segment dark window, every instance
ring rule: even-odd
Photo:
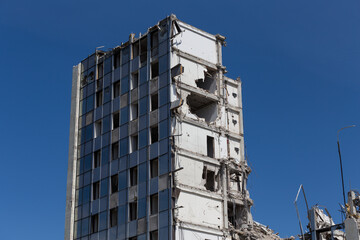
[[[157,214],[158,212],[158,194],[154,194],[150,196],[150,214]]]
[[[137,219],[137,203],[136,201],[134,202],[129,203],[129,220],[132,221]]]
[[[96,215],[92,215],[91,218],[91,233],[95,233],[98,232],[99,221],[99,217],[98,214],[94,214]]]
[[[115,143],[113,143],[112,146],[112,160],[116,160],[119,156],[119,143],[117,142]]]
[[[158,140],[158,126],[157,125],[150,128],[151,138],[151,144],[157,142]]]
[[[150,161],[150,174],[151,178],[157,177],[158,175],[158,160],[157,158]]]
[[[138,172],[137,167],[132,167],[134,168],[130,168],[130,186],[133,186],[137,185],[137,178]]]
[[[100,107],[103,103],[103,92],[102,90],[97,92],[96,93],[96,107]]]
[[[154,78],[158,76],[159,74],[159,63],[157,62],[153,62],[151,65],[151,78]]]
[[[118,68],[120,65],[120,52],[116,52],[115,54],[114,52],[114,69]]]
[[[214,158],[214,139],[213,137],[207,136],[207,156],[213,158]]]
[[[152,95],[151,96],[151,111],[158,109],[158,94],[154,94]]]
[[[150,232],[150,240],[158,240],[158,231],[157,230],[155,231]]]
[[[111,177],[111,193],[115,193],[118,192],[118,176],[117,174],[112,176]]]
[[[130,113],[131,120],[133,120],[137,118],[138,118],[138,103],[133,103],[135,104],[131,104]]]
[[[137,151],[138,149],[138,135],[135,135],[131,136],[131,152]]]
[[[134,43],[133,42],[133,46],[132,50],[133,54],[133,58],[136,58],[139,54],[139,41],[138,41]]]
[[[98,64],[98,68],[97,71],[98,69],[97,73],[98,72],[97,76],[98,78],[102,78],[103,76],[103,63],[99,63],[101,64]]]
[[[140,40],[140,60],[141,64],[145,63],[147,60],[147,37],[145,37]]]
[[[119,127],[119,112],[115,113],[113,115],[113,129],[115,129]]]
[[[118,81],[114,83],[113,86],[113,98],[115,98],[119,96],[120,96],[120,81]]]
[[[117,208],[110,209],[110,227],[112,227],[117,226],[118,220],[118,208],[116,207]]]
[[[136,72],[132,74],[131,81],[131,89],[137,88],[138,86],[139,74],[140,73]]]
[[[94,183],[93,184],[93,200],[95,200],[99,198],[100,196],[100,182],[96,182]]]
[[[101,162],[101,150],[98,150],[94,152],[94,168],[96,168],[100,166]]]
[[[100,137],[102,132],[101,133],[102,121],[100,120],[96,122],[95,123],[95,136],[94,136],[95,138]]]

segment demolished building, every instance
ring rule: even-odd
[[[231,79],[225,76],[226,70],[222,63],[222,48],[225,44],[225,36],[210,34],[183,22],[171,15],[158,23],[141,36],[130,35],[129,41],[108,51],[98,50],[73,68],[71,115],[65,234],[65,240],[82,239],[129,239],[133,240],[202,239],[212,240],[227,239],[280,239],[270,229],[253,221],[250,209],[253,203],[246,188],[248,176],[251,170],[245,159],[241,85],[240,79]]]

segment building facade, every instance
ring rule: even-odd
[[[70,135],[66,207],[65,240],[120,239],[140,240],[195,239],[254,239],[254,224],[250,212],[252,201],[246,188],[247,177],[250,172],[244,154],[241,82],[224,76],[226,69],[222,64],[222,48],[225,44],[225,37],[207,33],[177,19],[174,14],[164,19],[137,38],[131,33],[129,41],[109,51],[98,50],[73,68]]]

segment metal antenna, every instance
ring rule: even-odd
[[[340,131],[341,131],[347,128],[355,127],[357,125],[349,125],[351,126],[347,126],[342,128],[337,131],[337,141],[338,151],[340,163],[341,174],[342,186],[343,195],[344,207],[346,206],[346,200],[345,196],[344,181],[343,172],[342,161],[340,147],[339,137]]]

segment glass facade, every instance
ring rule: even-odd
[[[159,51],[159,46],[168,46],[169,39],[167,30],[168,26],[161,31],[155,30],[125,46],[106,52],[98,52],[90,56],[81,62],[81,77],[78,135],[78,152],[76,168],[76,181],[74,239],[88,240],[93,239],[109,240],[116,239],[170,239],[171,229],[171,193],[169,175],[171,163],[171,154],[169,150],[170,119],[169,86],[170,82],[169,63],[169,49]],[[151,120],[149,116],[155,116],[156,121]]]

